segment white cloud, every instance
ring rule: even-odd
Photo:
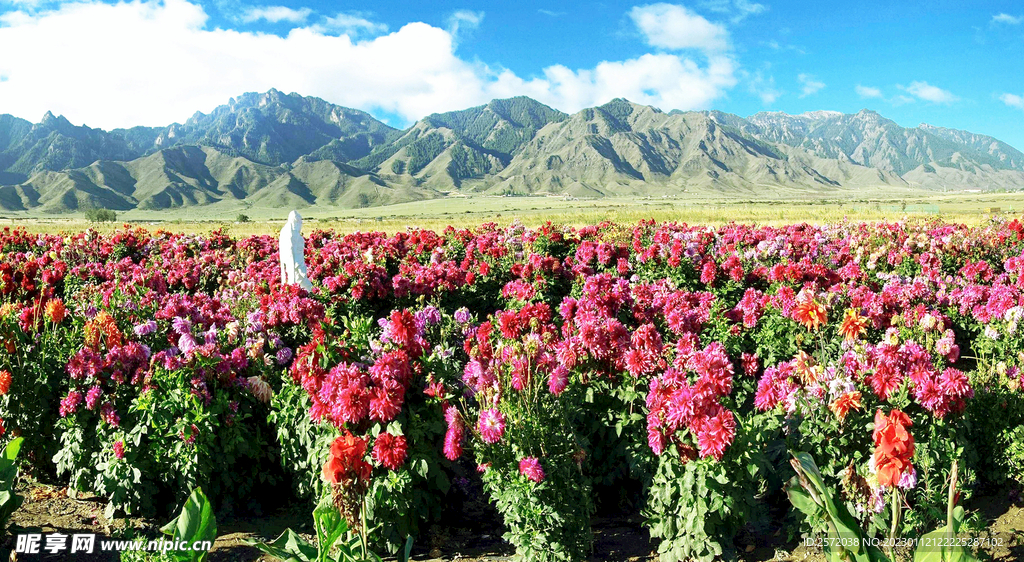
[[[929,84],[923,81],[916,81],[905,87],[900,85],[899,88],[922,100],[934,103],[947,104],[957,101],[959,98],[950,92]]]
[[[333,17],[326,18],[324,23],[317,29],[322,32],[336,31],[351,36],[359,35],[363,33],[374,34],[384,33],[389,29],[386,24],[374,22],[359,14],[350,14],[340,13]]]
[[[243,92],[277,89],[315,96],[346,106],[389,113],[411,121],[429,113],[470,107],[500,96],[527,95],[567,112],[621,97],[667,109],[704,109],[736,84],[737,65],[729,55],[709,53],[699,61],[674,53],[647,54],[628,60],[602,62],[591,68],[571,69],[559,64],[540,70],[536,77],[523,78],[510,71],[459,58],[451,31],[415,21],[385,35],[357,40],[353,36],[335,33],[318,24],[294,28],[284,36],[208,27],[208,15],[200,5],[186,0],[137,0],[109,5],[96,0],[62,5],[36,13],[13,11],[0,16],[0,53],[20,53],[15,57],[0,57],[0,111],[36,120],[49,109],[76,122],[107,128],[181,122],[197,110],[208,111]]]
[[[766,65],[761,69],[757,70],[754,74],[748,77],[747,86],[749,91],[759,97],[764,105],[769,106],[785,93],[776,88],[774,77],[768,73],[771,65]]]
[[[1001,13],[992,17],[992,23],[1001,23],[1013,25],[1017,25],[1024,22],[1024,17],[1017,16],[1013,16],[1005,13]]]
[[[457,10],[451,14],[448,20],[449,32],[453,37],[458,38],[461,31],[473,30],[479,27],[484,18],[484,12],[481,11],[477,12],[469,10]]]
[[[856,93],[862,98],[883,98],[883,93],[879,88],[873,87],[869,87],[858,84],[855,88]]]
[[[999,98],[1002,102],[1008,106],[1013,107],[1024,110],[1024,96],[1017,95],[1008,93],[1003,93]]]
[[[806,97],[814,94],[826,87],[825,83],[815,79],[813,76],[805,73],[798,74],[798,80],[801,85],[801,91],[800,98]]]
[[[634,7],[629,14],[633,21],[644,35],[648,44],[654,47],[676,50],[696,48],[708,53],[722,52],[729,49],[729,33],[723,26],[709,22],[708,20],[682,6],[664,3],[650,5]]]
[[[634,102],[666,109],[708,108],[712,101],[736,84],[735,64],[730,58],[722,56],[712,57],[704,69],[690,59],[662,53],[658,54],[645,54],[638,58],[619,62],[601,62],[593,69],[573,70],[561,65],[545,68],[543,77],[525,81],[508,71],[502,72],[489,90],[498,98],[522,94],[567,111],[575,111],[607,102],[616,97],[624,97]]]
[[[738,23],[747,17],[752,15],[756,15],[767,11],[768,7],[762,4],[751,2],[748,0],[705,0],[700,3],[701,7],[715,12],[732,15],[731,22]]]
[[[542,14],[553,17],[559,17],[564,15],[568,12],[560,11],[556,11],[545,9],[538,9],[537,11]]]
[[[267,6],[265,7],[250,7],[241,16],[241,21],[249,23],[261,20],[265,20],[272,23],[286,22],[295,23],[299,23],[303,22],[312,14],[312,10],[308,8],[293,9],[283,6]]]

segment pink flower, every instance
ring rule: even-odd
[[[539,460],[535,457],[526,457],[520,460],[519,467],[519,472],[533,482],[540,483],[545,478],[545,474],[540,464]]]
[[[500,441],[505,431],[505,419],[503,414],[496,409],[491,408],[482,411],[478,423],[478,429],[482,438],[486,443],[493,444]]]
[[[125,450],[123,441],[119,440],[113,444],[113,451],[115,458],[119,459],[124,459],[125,455]]]
[[[713,456],[717,460],[721,460],[725,450],[732,442],[735,436],[736,423],[732,412],[722,407],[716,416],[702,420],[697,423],[696,431],[699,451],[701,457]]]
[[[463,454],[462,442],[464,438],[465,430],[465,426],[461,416],[454,406],[449,406],[446,410],[445,414],[448,424],[448,428],[446,432],[443,450],[446,458],[453,461],[459,458]]]
[[[556,396],[560,395],[567,387],[569,379],[569,372],[564,365],[559,364],[550,373],[548,385],[549,391]]]

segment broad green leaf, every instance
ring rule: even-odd
[[[270,543],[265,543],[257,541],[250,541],[249,544],[269,555],[287,562],[311,562],[317,559],[317,549],[308,543],[300,536],[289,528],[284,531],[277,539]]]

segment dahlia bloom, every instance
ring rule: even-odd
[[[381,433],[374,442],[372,457],[377,463],[391,470],[397,470],[405,461],[407,453],[407,442],[405,437],[401,435],[396,436],[389,433]]]
[[[809,330],[816,330],[827,321],[827,314],[825,308],[815,298],[811,298],[803,300],[797,304],[793,311],[793,319]]]
[[[843,394],[829,404],[829,408],[842,422],[846,416],[851,409],[860,409],[862,394],[858,391],[850,391]]]
[[[504,415],[496,409],[490,408],[482,411],[478,422],[478,429],[484,442],[491,444],[499,442],[504,434],[506,424]]]
[[[840,327],[839,333],[844,336],[844,340],[856,340],[859,336],[865,330],[867,322],[867,318],[860,316],[859,312],[855,309],[847,309],[844,315],[844,318]]]
[[[519,470],[521,474],[537,484],[544,480],[545,474],[538,459],[535,457],[526,457],[521,459],[519,465]]]

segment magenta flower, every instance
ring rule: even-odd
[[[545,474],[540,464],[539,460],[535,457],[524,457],[519,464],[519,470],[521,474],[525,476],[530,480],[534,482],[539,483],[544,480]]]
[[[496,409],[491,408],[482,411],[478,422],[478,430],[481,434],[481,438],[487,443],[493,444],[500,441],[505,431],[505,419],[503,414]]]

